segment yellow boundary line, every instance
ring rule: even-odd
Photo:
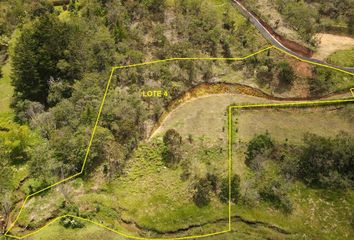
[[[17,239],[22,239],[33,235],[60,219],[68,216],[91,223],[104,228],[120,235],[131,239],[146,240],[164,240],[168,239],[173,240],[199,238],[217,235],[231,231],[231,177],[232,163],[230,160],[232,157],[232,152],[230,151],[232,144],[229,140],[229,154],[228,152],[229,161],[228,165],[229,169],[228,173],[229,175],[229,223],[228,230],[202,235],[171,238],[147,238],[132,236],[123,233],[91,220],[72,215],[66,215],[60,216],[54,219],[40,228],[32,232],[22,236],[16,236],[8,234],[17,222],[29,198],[52,188],[60,184],[73,179],[78,176],[83,174],[92,144],[101,115],[114,72],[119,69],[123,69],[130,68],[174,61],[204,60],[210,61],[217,60],[241,61],[271,49],[275,49],[298,60],[338,71],[354,76],[354,73],[349,72],[338,68],[310,61],[304,60],[277,47],[272,45],[262,49],[256,52],[243,57],[233,57],[229,58],[215,57],[203,57],[175,58],[171,58],[140,63],[121,66],[112,67],[109,78],[107,82],[105,90],[91,135],[80,172],[59,181],[27,196],[24,201],[17,216],[5,233],[0,238],[9,237]],[[237,106],[229,107],[229,135],[232,136],[232,126],[230,126],[232,119],[231,110]],[[336,102],[345,102],[345,100],[335,100],[331,101],[327,101],[332,103]],[[287,105],[298,105],[302,103],[292,102]],[[267,106],[280,106],[285,104],[272,104]],[[251,106],[254,107],[261,107],[265,105],[260,104]],[[327,102],[325,101],[319,101],[322,103]],[[354,100],[348,100],[348,101],[352,102]],[[314,102],[307,102],[313,104]],[[301,104],[307,104],[306,102]],[[352,89],[351,90],[354,97]]]

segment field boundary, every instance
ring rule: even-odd
[[[89,142],[80,172],[73,175],[26,196],[16,217],[4,234],[0,239],[7,237],[18,239],[23,239],[35,234],[62,218],[66,217],[70,217],[91,223],[128,238],[140,240],[160,240],[173,239],[177,240],[182,239],[193,239],[207,237],[222,234],[231,231],[231,175],[232,165],[230,160],[232,156],[230,141],[229,143],[228,148],[229,184],[229,204],[228,202],[229,210],[228,216],[229,218],[228,229],[226,230],[213,233],[200,235],[169,238],[147,238],[135,236],[131,236],[108,227],[100,223],[91,220],[76,216],[67,214],[55,218],[40,228],[23,236],[17,236],[8,234],[17,222],[29,198],[30,198],[63,183],[73,179],[83,174],[93,141],[107,95],[113,76],[116,70],[130,68],[174,61],[188,61],[201,60],[212,61],[216,60],[238,61],[245,60],[251,57],[272,49],[275,49],[300,61],[320,66],[348,74],[354,76],[354,73],[349,72],[341,69],[310,61],[304,60],[273,45],[272,45],[258,51],[243,57],[232,57],[228,58],[218,57],[201,57],[171,58],[126,65],[112,67],[100,105],[96,119],[94,124]],[[315,101],[305,102],[296,102],[277,104],[258,104],[234,106],[230,106],[228,109],[228,115],[229,125],[231,124],[232,118],[231,112],[233,108],[247,108],[279,106],[287,104],[288,105],[307,105],[321,103],[321,104],[332,103],[354,102],[353,98],[348,100]],[[232,126],[229,126],[228,135],[232,136]]]

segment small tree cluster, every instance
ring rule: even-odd
[[[163,141],[166,147],[163,153],[163,159],[166,165],[166,166],[170,167],[174,166],[179,163],[182,158],[182,153],[181,148],[182,142],[182,138],[178,132],[174,129],[169,129],[165,134],[163,138]]]
[[[278,77],[278,78],[281,84],[287,85],[291,85],[293,81],[295,78],[295,74],[293,70],[290,65],[286,62],[283,62],[278,65],[279,70]]]
[[[286,213],[291,213],[293,209],[293,206],[281,181],[277,180],[273,180],[265,184],[259,191],[260,196],[262,200],[272,203],[275,207],[282,210]]]
[[[223,179],[219,195],[219,199],[224,203],[227,203],[230,199],[233,203],[237,204],[239,200],[241,195],[240,192],[240,178],[237,174],[233,175],[230,182],[229,183],[229,178],[227,178]],[[231,191],[231,196],[230,193],[230,189]]]
[[[238,202],[240,198],[240,177],[236,174],[231,177],[231,181],[229,183],[229,177],[225,178],[220,181],[216,175],[208,173],[206,177],[201,179],[196,183],[195,188],[195,193],[193,197],[195,203],[198,207],[202,207],[209,204],[210,200],[211,192],[218,196],[221,202],[226,203],[230,200],[234,203]],[[229,194],[231,187],[231,197]]]
[[[207,178],[202,178],[204,179],[200,179],[195,186],[195,192],[193,198],[194,203],[199,207],[203,207],[209,204],[210,200],[210,195],[211,185]]]
[[[354,178],[354,146],[353,139],[348,133],[343,133],[332,139],[319,136],[312,134],[306,134],[304,138],[304,142],[299,159],[299,164],[298,177],[310,185],[336,188],[353,184]]]
[[[272,139],[268,132],[264,133],[266,134],[261,134],[254,137],[249,143],[247,147],[246,156],[246,165],[250,167],[250,168],[254,170],[257,169],[259,164],[260,164],[258,159],[256,159],[257,156],[264,153],[268,150],[270,150],[273,148],[274,144]]]

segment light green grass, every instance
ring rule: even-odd
[[[350,49],[348,50],[341,50],[337,51],[329,56],[327,60],[328,62],[333,64],[335,65],[349,67],[354,67],[354,49]]]
[[[173,128],[177,130],[181,134],[183,138],[187,138],[189,134],[196,139],[203,137],[209,142],[219,144],[222,146],[226,146],[226,133],[227,125],[226,112],[228,106],[234,103],[244,102],[259,103],[267,100],[250,96],[232,94],[234,95],[226,94],[221,94],[219,95],[211,95],[191,100],[181,105],[171,112],[161,126],[156,132],[156,136],[162,135],[166,130]]]
[[[31,237],[30,239],[37,240],[61,239],[70,240],[89,240],[93,239],[98,240],[102,239],[103,240],[126,240],[126,238],[120,236],[115,233],[109,231],[95,225],[91,224],[86,224],[84,228],[76,229],[67,229],[62,226],[58,223],[54,223],[37,234]]]
[[[123,218],[127,220],[132,220],[136,222],[140,225],[150,229],[155,229],[159,231],[173,231],[180,228],[185,228],[191,225],[201,224],[221,218],[227,218],[227,206],[222,204],[214,198],[208,207],[198,208],[193,202],[191,198],[192,194],[191,184],[191,180],[183,181],[180,179],[181,169],[172,170],[165,167],[162,163],[161,157],[155,152],[156,146],[152,148],[145,147],[137,152],[138,156],[133,159],[131,164],[127,170],[127,175],[120,179],[114,188],[114,193],[118,200],[120,206],[127,210],[123,212]],[[227,166],[226,158],[224,158],[224,162],[223,166]]]
[[[247,207],[243,203],[234,208],[233,214],[239,215],[246,219],[254,221],[260,221],[270,223],[283,229],[298,235],[297,239],[322,239],[326,240],[345,239],[351,239],[354,233],[351,227],[351,214],[354,195],[353,191],[344,192],[338,192],[331,190],[323,190],[309,189],[300,183],[296,183],[290,195],[295,208],[291,215],[286,215],[278,211],[273,209],[267,204],[261,203],[253,207]]]
[[[346,112],[346,106],[341,107],[321,107],[317,107],[302,109],[289,108],[285,109],[251,109],[243,110],[235,115],[238,120],[237,126],[238,130],[237,139],[246,142],[252,139],[257,134],[269,132],[273,138],[279,141],[285,141],[287,138],[290,143],[301,143],[305,133],[309,132],[328,137],[330,136],[334,136],[342,131],[346,131],[352,135],[354,135],[353,123],[348,119],[343,117]]]
[[[270,205],[261,201],[251,207],[244,203],[241,203],[233,209],[233,213],[249,220],[267,222],[293,233],[290,237],[296,239],[323,239],[327,240],[342,239],[352,239],[354,232],[351,225],[354,199],[354,192],[351,190],[338,190],[312,189],[299,182],[290,182],[286,184],[289,186],[288,193],[294,208],[293,212],[288,215],[274,208]],[[246,149],[245,144],[256,135],[268,131],[275,141],[279,143],[284,143],[286,138],[291,143],[300,144],[304,133],[309,132],[328,137],[333,137],[342,130],[354,135],[351,118],[347,117],[347,110],[353,109],[349,106],[344,106],[337,107],[316,107],[297,109],[263,109],[238,111],[234,116],[237,121],[237,132],[235,136],[238,148],[234,145],[233,165],[234,172],[241,176],[241,188],[244,193],[246,179],[249,179],[251,175],[255,177],[252,171],[248,169],[244,162]],[[276,173],[277,169],[277,164],[273,164],[272,168]],[[278,238],[284,240],[284,236]]]
[[[3,76],[0,80],[0,90],[1,88],[0,95],[0,122],[9,120],[13,116],[13,112],[10,108],[11,98],[13,94],[13,88],[10,81],[11,68],[11,64],[10,61],[6,61],[8,62],[2,67],[2,72]]]

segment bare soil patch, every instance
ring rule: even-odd
[[[318,39],[319,43],[317,50],[313,56],[315,58],[320,60],[324,60],[330,55],[335,52],[339,50],[350,49],[354,47],[354,38],[343,36],[331,34],[324,33],[320,33],[315,36]]]

